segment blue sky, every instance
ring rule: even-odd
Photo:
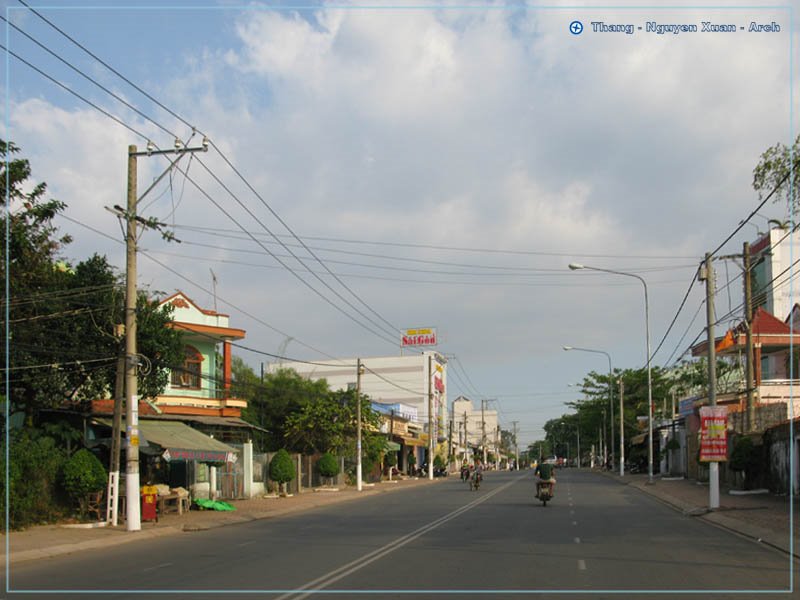
[[[639,273],[649,282],[653,347],[661,340],[704,253],[716,247],[759,202],[749,183],[760,153],[772,144],[791,140],[789,36],[796,37],[786,9],[658,8],[602,8],[588,1],[585,8],[538,8],[473,2],[416,4],[382,8],[307,2],[276,11],[266,3],[172,2],[167,10],[155,2],[31,2],[42,14],[211,139],[245,177],[256,196],[215,150],[198,157],[236,197],[229,195],[196,160],[188,163],[189,176],[252,235],[287,234],[266,205],[310,245],[340,280],[313,266],[338,296],[317,279],[297,271],[320,295],[284,269],[180,173],[142,202],[143,213],[171,223],[184,243],[167,245],[151,233],[143,237],[139,284],[170,293],[178,287],[202,305],[213,306],[210,269],[217,275],[218,308],[248,332],[247,345],[272,353],[290,335],[287,353],[294,359],[388,355],[398,352],[382,335],[368,332],[333,308],[331,302],[362,321],[342,296],[386,329],[433,325],[439,328],[441,352],[458,356],[472,383],[451,376],[449,394],[499,398],[502,425],[518,420],[523,444],[537,438],[544,421],[568,410],[562,405],[576,396],[566,385],[607,366],[603,356],[561,351],[563,344],[606,350],[620,368],[645,364],[642,286],[625,278],[567,271],[570,261]],[[97,232],[119,238],[117,219],[102,208],[124,201],[126,146],[147,142],[9,57],[5,112],[6,134],[31,159],[35,174],[69,207],[59,225],[76,238],[65,254],[76,261],[100,251],[122,268],[122,246]],[[146,98],[16,3],[5,1],[12,22],[174,134],[186,139],[191,129]],[[172,146],[171,136],[90,84],[15,31],[8,30],[10,48],[163,147]],[[780,22],[783,31],[773,34],[569,34],[570,21],[618,23]],[[672,362],[701,331],[701,288],[697,285],[654,364]],[[735,252],[773,217],[785,219],[786,207],[769,205],[722,251]],[[139,160],[140,190],[165,167],[162,159]],[[719,264],[721,285],[738,274],[738,266]],[[741,285],[733,282],[731,308],[737,304]],[[266,357],[242,353],[255,368]],[[718,300],[720,315],[729,309],[726,292]]]

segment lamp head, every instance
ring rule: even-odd
[[[580,270],[585,268],[584,265],[577,263],[570,263],[568,266],[570,270]]]
[[[573,347],[571,346],[564,346],[562,347],[564,351],[569,351],[573,349]]]

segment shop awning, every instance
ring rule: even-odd
[[[167,461],[182,460],[194,460],[202,462],[213,462],[220,463],[236,461],[236,449],[178,421],[158,420],[139,420],[140,446],[145,442],[149,446],[157,445],[163,449],[162,457]],[[111,419],[95,419],[100,423],[108,427],[112,426]]]
[[[407,437],[402,437],[403,444],[407,446],[413,446],[426,447],[427,443],[424,441],[417,438]]]
[[[394,452],[402,450],[401,449],[401,445],[395,442],[391,441],[387,441],[386,444],[386,450],[390,452]]]

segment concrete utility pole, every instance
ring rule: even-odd
[[[124,214],[126,222],[126,287],[125,310],[125,372],[126,406],[126,530],[138,532],[141,528],[139,450],[138,409],[138,390],[137,371],[139,362],[137,350],[137,320],[136,316],[137,284],[137,205],[186,154],[208,150],[208,140],[204,137],[202,146],[195,148],[184,148],[177,139],[173,150],[154,150],[149,143],[147,151],[139,152],[135,145],[128,145],[127,191],[127,205]],[[151,156],[160,154],[177,154],[177,158],[168,167],[147,189],[141,197],[137,198],[137,156]]]
[[[515,470],[519,470],[519,454],[517,436],[517,425],[518,421],[513,421],[512,424],[513,424],[515,452]]]
[[[624,476],[625,455],[624,448],[624,383],[621,377],[619,380],[619,396],[620,434],[620,453],[619,476]]]
[[[114,403],[112,426],[112,436],[109,479],[108,481],[106,522],[111,522],[112,526],[118,526],[119,477],[120,473],[120,447],[122,411],[125,395],[125,354],[120,351],[117,363],[115,380]],[[121,331],[123,326],[118,326]]]
[[[361,359],[357,358],[356,398],[357,442],[356,448],[357,456],[357,467],[356,471],[357,487],[357,491],[361,492],[363,488],[362,479],[362,429],[361,406],[361,377],[363,370]]]
[[[715,288],[711,254],[706,252],[704,264],[701,271],[701,280],[705,279],[706,287],[707,321],[708,369],[708,391],[709,405],[713,407],[717,405],[716,398],[716,360],[714,330],[714,302]],[[709,508],[714,509],[719,508],[719,463],[712,460],[709,464]]]
[[[433,394],[432,381],[433,377],[432,364],[432,355],[428,354],[428,396],[429,436],[428,469],[428,476],[429,480],[433,480],[433,465],[434,443],[434,435],[433,426],[434,422],[433,415]]]
[[[754,365],[752,331],[752,322],[753,318],[752,301],[751,261],[750,246],[748,242],[744,242],[743,247],[743,265],[744,271],[743,275],[745,314],[746,340],[746,395],[747,417],[747,432],[753,432],[756,428],[755,402],[754,393]]]
[[[482,399],[481,402],[482,431],[481,443],[483,450],[483,464],[485,468],[487,461],[486,436],[485,425],[485,407],[486,399]]]
[[[468,463],[469,458],[468,445],[469,444],[468,437],[468,414],[466,410],[464,413],[464,463]],[[470,404],[470,412],[471,410],[471,402]]]
[[[126,339],[125,350],[126,423],[126,530],[131,531],[141,530],[141,512],[139,500],[140,481],[139,468],[138,394],[137,369],[138,365],[136,329],[137,273],[136,239],[137,222],[136,218],[137,200],[137,149],[134,144],[128,147],[128,161],[126,253],[126,281],[125,326]]]

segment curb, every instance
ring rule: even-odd
[[[98,549],[115,546],[131,542],[173,535],[203,531],[265,519],[280,517],[317,508],[368,497],[374,494],[403,489],[393,486],[376,486],[366,487],[359,493],[354,488],[343,490],[335,494],[317,494],[310,487],[299,496],[314,497],[315,501],[304,504],[287,503],[283,506],[270,503],[270,511],[253,511],[244,515],[238,515],[234,512],[219,513],[227,516],[223,518],[202,523],[188,523],[144,529],[137,532],[116,532],[110,536],[79,542],[60,544],[48,547],[22,551],[5,553],[5,543],[0,548],[0,561],[5,561],[8,565],[39,559],[56,557],[86,550]],[[428,483],[428,480],[410,482],[405,488]],[[93,527],[85,529],[97,529]]]

